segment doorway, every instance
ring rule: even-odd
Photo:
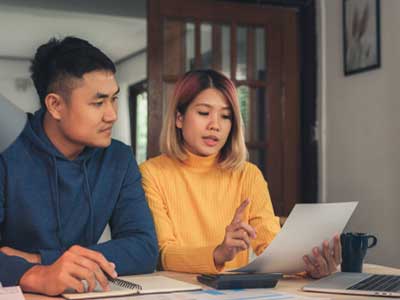
[[[270,6],[260,6],[205,0],[174,0],[168,1],[148,0],[148,44],[149,120],[148,151],[149,158],[159,154],[158,140],[162,122],[162,116],[175,83],[182,74],[193,68],[214,68],[226,74],[237,85],[242,115],[245,123],[246,142],[250,155],[250,161],[256,164],[262,171],[268,183],[276,215],[287,216],[296,202],[302,202],[300,184],[301,170],[300,127],[300,75],[298,23],[298,15],[296,9]]]
[[[129,86],[129,94],[128,98],[130,118],[131,146],[137,162],[139,164],[143,162],[147,159],[147,153],[148,117],[148,101],[147,80],[144,80]]]

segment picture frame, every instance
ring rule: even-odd
[[[381,64],[380,33],[380,0],[343,0],[343,52],[344,74],[346,76],[378,68],[380,68]]]

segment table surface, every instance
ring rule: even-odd
[[[302,287],[313,280],[299,276],[286,276],[279,281],[276,287],[272,291],[289,293],[311,297],[321,297],[333,299],[351,299],[357,300],[361,299],[366,300],[378,300],[383,298],[381,297],[374,297],[346,295],[304,292],[300,290]],[[400,275],[400,269],[393,268],[369,264],[365,264],[363,270],[363,271],[368,273]],[[192,274],[171,272],[156,272],[159,274],[180,280],[201,285],[196,279],[196,274]],[[64,299],[59,297],[50,297],[26,293],[24,295],[26,300],[49,300]],[[203,286],[208,289],[210,287]],[[118,298],[111,298],[113,299],[119,299]]]

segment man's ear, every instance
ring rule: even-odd
[[[61,114],[62,110],[65,105],[63,98],[59,95],[54,93],[50,93],[46,96],[45,101],[45,103],[47,110],[52,117],[57,120],[61,120]]]
[[[177,110],[176,115],[176,119],[175,121],[176,127],[181,129],[183,126],[183,115],[179,112]]]

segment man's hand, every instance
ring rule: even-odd
[[[242,217],[246,207],[249,203],[249,201],[247,198],[236,210],[235,214],[232,221],[226,228],[225,236],[223,242],[215,248],[213,255],[215,264],[217,268],[221,268],[226,262],[231,260],[235,257],[238,252],[246,250],[250,247],[250,239],[254,239],[256,237],[256,233],[253,227],[246,223],[242,221]]]
[[[11,256],[17,256],[22,258],[31,263],[36,264],[40,264],[41,262],[41,257],[39,254],[31,253],[26,252],[22,251],[9,247],[0,247],[0,252],[6,255]]]
[[[91,292],[95,289],[97,281],[105,291],[109,290],[108,280],[105,273],[114,278],[117,277],[114,264],[108,261],[101,253],[85,248],[78,246],[73,246],[63,254],[56,262],[49,266],[37,265],[28,270],[22,277],[19,283],[23,291],[38,293],[54,296],[62,293],[67,289],[72,289],[78,292],[85,292],[85,288],[83,282],[84,279],[88,284],[87,291]]]
[[[313,278],[316,279],[329,275],[337,270],[337,266],[340,264],[342,259],[341,254],[341,246],[340,239],[339,235],[335,235],[333,239],[333,246],[331,250],[328,242],[326,239],[323,243],[322,250],[322,254],[318,247],[313,248],[312,252],[313,256],[312,258],[306,255],[303,258],[306,265],[306,270],[308,275]]]

